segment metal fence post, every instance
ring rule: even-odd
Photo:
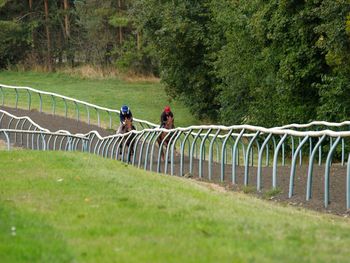
[[[307,180],[307,186],[306,199],[307,201],[311,198],[312,194],[312,180],[313,166],[314,158],[319,147],[320,147],[326,136],[327,135],[323,135],[319,140],[315,146],[310,156],[309,161],[308,171]]]
[[[331,161],[333,154],[341,138],[342,137],[337,137],[337,138],[333,144],[328,154],[326,162],[324,177],[324,202],[325,208],[327,208],[329,203],[329,177]]]
[[[257,191],[260,191],[261,189],[261,182],[262,164],[262,157],[264,150],[265,146],[269,144],[268,143],[272,136],[272,133],[270,133],[266,138],[263,143],[259,152],[258,157],[257,177]],[[266,150],[268,151],[268,147]]]
[[[233,129],[230,129],[230,130],[226,136],[223,142],[221,152],[221,174],[220,179],[222,183],[224,181],[225,169],[225,163],[226,159],[225,161],[226,146],[227,142],[231,135],[233,131]]]
[[[276,189],[277,187],[277,168],[278,154],[279,150],[287,137],[288,134],[286,133],[281,139],[276,148],[275,149],[274,153],[273,166],[272,185],[273,189]]]
[[[257,137],[259,136],[260,132],[261,131],[257,131],[253,138],[251,140],[248,145],[246,154],[245,158],[246,158],[245,164],[244,179],[244,185],[247,186],[248,184],[249,168],[249,160],[250,150],[252,146],[252,145]],[[253,159],[253,156],[252,157]]]
[[[288,197],[291,198],[293,194],[294,186],[295,169],[296,165],[296,160],[299,152],[299,150],[301,155],[301,151],[302,147],[306,142],[309,138],[309,136],[307,136],[301,141],[300,139],[299,142],[300,142],[295,152],[295,154],[293,157],[291,167],[290,178],[289,189],[289,193]]]

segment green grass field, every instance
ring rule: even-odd
[[[112,160],[107,160],[91,155],[79,153],[43,152],[18,150],[10,152],[0,151],[0,254],[1,262],[349,262],[350,224],[348,219],[280,206],[237,193],[220,191],[217,187],[180,178],[148,173]]]
[[[45,91],[53,92],[101,106],[119,110],[122,104],[129,105],[135,117],[139,119],[143,119],[159,124],[160,115],[165,105],[170,105],[175,115],[175,125],[184,127],[201,123],[193,117],[182,103],[174,100],[170,101],[166,95],[163,86],[159,83],[132,83],[123,81],[115,78],[109,79],[89,79],[77,77],[73,77],[62,73],[46,73],[26,72],[0,71],[0,83],[3,84],[17,86],[26,86]],[[27,106],[27,94],[24,92],[19,95],[19,101],[23,108]],[[44,98],[44,108],[50,112],[52,103],[50,97]],[[9,106],[14,106],[15,102],[14,91],[9,98],[5,100],[5,104]],[[63,102],[58,102],[59,113],[63,114],[62,112],[64,107]],[[32,104],[38,106],[38,97],[32,96]],[[73,105],[69,105],[71,110],[70,115],[74,115]],[[84,115],[84,109],[81,109],[81,114]]]

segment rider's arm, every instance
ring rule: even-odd
[[[120,112],[120,123],[123,123],[125,119],[124,115]]]
[[[164,124],[165,120],[166,122],[165,114],[163,111],[160,118],[160,123],[163,124]]]

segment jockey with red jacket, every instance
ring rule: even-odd
[[[166,106],[164,109],[164,110],[161,115],[160,120],[161,123],[160,128],[166,127],[165,126],[165,125],[167,121],[168,117],[170,117],[174,118],[173,113],[172,114],[171,110],[169,106]]]

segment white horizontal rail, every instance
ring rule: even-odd
[[[38,128],[38,129],[43,131],[50,132],[48,129],[42,127],[38,124],[36,123],[30,118],[26,116],[18,117],[6,111],[0,109],[0,113],[2,113],[8,116],[9,117],[10,117],[17,120],[26,120],[33,125]]]
[[[312,137],[320,137],[326,135],[332,137],[350,137],[350,131],[334,131],[330,130],[314,131],[298,131],[287,129],[266,128],[258,126],[248,125],[235,125],[231,126],[215,125],[193,125],[195,126],[184,127],[180,127],[172,129],[158,128],[150,129],[146,129],[139,131],[134,130],[127,133],[123,134],[123,136],[127,135],[131,133],[139,134],[142,132],[176,132],[178,131],[187,132],[195,130],[208,130],[208,129],[225,131],[236,130],[240,131],[244,129],[251,132],[255,132],[259,131],[260,133],[278,135],[283,135],[285,134],[298,137],[303,137],[307,136]],[[36,126],[40,130],[57,134],[61,134],[74,135],[66,130],[59,130],[54,132],[42,127],[26,116],[24,117],[18,117],[3,110],[0,110],[0,112],[5,114],[12,118],[19,120],[23,119],[27,119],[30,123]],[[98,131],[94,130],[84,134],[78,133],[79,135],[86,136],[93,133],[100,139],[106,139],[122,135],[121,134],[111,135],[104,137],[100,135]],[[254,133],[246,133],[242,136],[249,137],[255,136]],[[230,135],[235,137],[239,135],[239,133],[233,133]],[[225,138],[227,135],[220,135],[216,137]],[[192,132],[192,135],[196,135],[199,133]]]
[[[346,125],[350,125],[350,121],[346,121],[339,123],[323,121],[314,121],[307,124],[297,124],[295,123],[282,126],[272,128],[275,129],[282,129],[299,128],[306,128],[317,125],[321,125],[331,127],[341,127]]]
[[[9,88],[7,89],[27,90],[38,93],[46,95],[53,96],[70,101],[81,104],[97,109],[113,113],[120,113],[119,110],[112,109],[100,106],[90,103],[62,95],[56,93],[39,90],[29,87],[21,86],[13,86],[0,83],[0,87]],[[341,127],[346,125],[350,125],[350,121],[346,121],[339,123],[323,121],[314,121],[307,124],[299,124],[295,123],[277,127],[269,128],[269,134],[273,130],[285,130],[295,128],[306,128],[317,125],[322,125],[328,127]],[[239,127],[236,126],[212,125],[206,126],[191,126],[187,128],[197,129],[195,128],[198,127],[205,129],[205,127],[213,128],[214,129],[229,130],[233,127]],[[135,121],[141,123],[149,125],[149,126],[157,128],[159,125],[153,123],[145,120],[134,118]],[[254,135],[245,134],[244,136],[250,137]],[[247,126],[252,127],[256,127],[260,128],[262,127],[249,125]],[[222,138],[225,136],[219,135],[218,138]],[[231,134],[234,136],[238,136],[238,134]],[[256,128],[252,130],[257,131]],[[180,127],[180,129],[185,129],[183,128]],[[277,133],[280,134],[285,134],[283,133]],[[195,133],[192,135],[196,135]]]
[[[94,104],[79,100],[52,92],[48,92],[40,90],[35,89],[30,87],[20,86],[13,86],[2,84],[0,82],[0,87],[9,88],[7,89],[27,90],[45,95],[53,96],[70,101],[94,108],[104,111],[106,111],[119,114],[121,112],[118,110],[112,109],[104,107],[99,106]],[[135,118],[133,118],[135,121],[149,125],[149,126],[158,127],[159,125],[153,123],[148,121]]]
[[[66,134],[54,132],[46,131],[23,130],[11,129],[0,129],[0,132],[11,132],[16,133],[21,132],[19,133],[36,134],[53,135],[62,136],[66,136],[73,137],[81,139],[88,139],[88,138],[82,135],[78,134]]]
[[[184,175],[184,165],[185,147],[188,143],[189,151],[187,157],[189,161],[188,170],[191,175],[194,171],[193,162],[198,162],[198,175],[201,179],[203,175],[203,163],[206,159],[205,147],[209,150],[208,165],[208,179],[210,180],[213,173],[213,142],[217,143],[216,146],[217,161],[220,167],[220,180],[224,182],[225,168],[227,161],[227,154],[231,154],[232,174],[232,183],[236,184],[236,166],[239,166],[239,155],[237,147],[239,142],[241,146],[241,154],[244,159],[244,184],[248,186],[249,178],[249,166],[253,166],[254,159],[252,145],[256,143],[254,152],[258,152],[257,177],[257,191],[261,190],[262,157],[265,150],[267,167],[269,164],[269,151],[266,147],[270,143],[273,160],[272,173],[272,188],[278,187],[277,181],[278,157],[282,151],[282,166],[285,166],[285,145],[291,146],[291,162],[288,198],[292,197],[294,193],[295,172],[298,156],[302,165],[303,156],[308,156],[309,161],[308,172],[307,190],[306,197],[308,201],[311,197],[312,181],[312,169],[316,153],[318,153],[320,167],[325,156],[322,152],[322,142],[331,146],[327,149],[324,172],[324,204],[327,208],[330,199],[329,194],[330,185],[329,181],[333,152],[341,147],[341,162],[344,166],[345,155],[349,153],[345,144],[350,142],[344,138],[350,137],[350,131],[334,131],[330,130],[314,131],[300,131],[289,129],[267,128],[250,125],[235,125],[231,126],[213,125],[197,125],[183,128],[181,127],[169,130],[164,128],[144,129],[140,131],[133,131],[123,134],[117,134],[103,137],[96,131],[91,131],[85,134],[75,134],[62,130],[51,132],[46,129],[39,131],[11,129],[0,129],[0,134],[4,133],[8,143],[8,150],[10,147],[11,133],[14,133],[14,138],[16,142],[16,133],[41,135],[41,140],[32,136],[32,149],[36,139],[36,148],[40,150],[40,141],[43,149],[51,149],[46,147],[45,135],[64,136],[80,139],[86,141],[78,141],[60,140],[59,149],[64,144],[63,150],[77,149],[78,144],[82,146],[82,151],[87,151],[104,157],[125,160],[137,165],[152,170],[154,157],[157,171],[161,173],[161,156],[166,160],[170,160],[171,172],[173,176],[174,162],[176,153],[175,146],[178,140],[180,147],[180,176]],[[4,111],[0,111],[16,119],[27,119],[31,124],[41,127],[27,117],[17,117]],[[347,199],[347,208],[350,209],[350,185],[347,185],[346,193]],[[210,141],[210,145],[205,146],[206,139],[212,131],[217,131]],[[168,161],[164,162],[164,173],[167,173]],[[163,153],[164,143],[169,136],[165,151],[165,158]],[[226,145],[231,136],[236,137],[234,141],[230,140],[230,147]],[[316,145],[312,142],[311,137],[319,138]],[[158,142],[162,132],[169,133]],[[217,144],[218,133],[224,140]],[[298,137],[299,142],[295,150],[296,143],[292,137]],[[253,137],[248,140],[241,140],[242,136]],[[350,171],[350,154],[349,156],[347,171]],[[156,142],[160,143],[157,151],[154,146]],[[56,138],[51,146],[56,149]],[[187,140],[190,134],[194,137],[191,141]],[[347,172],[347,180],[350,181],[350,172]],[[287,135],[291,136],[290,141],[286,141]],[[276,137],[280,138],[277,145]],[[140,152],[136,157],[138,147]],[[51,136],[46,142],[49,144]],[[343,122],[344,126],[349,122]],[[301,153],[304,146],[304,154]],[[272,142],[270,139],[272,134]]]

